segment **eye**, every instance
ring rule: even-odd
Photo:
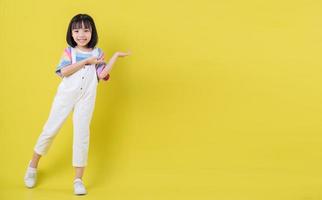
[[[91,31],[88,29],[83,30],[86,32],[87,32]]]
[[[73,32],[77,33],[80,32],[76,29],[74,29]]]

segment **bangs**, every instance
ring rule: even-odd
[[[79,29],[83,28],[92,30],[91,23],[87,20],[80,20],[82,21],[77,21],[73,22],[71,26],[72,30],[75,29]]]

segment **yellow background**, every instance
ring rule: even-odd
[[[0,74],[1,103],[0,134],[0,199],[74,199],[72,184],[74,173],[71,163],[72,153],[72,124],[71,115],[61,129],[47,155],[41,159],[39,166],[39,184],[33,189],[24,188],[23,177],[35,143],[49,114],[51,104],[60,80],[54,71],[63,50],[66,46],[65,37],[68,24],[71,18],[78,13],[88,13],[94,18],[99,36],[99,45],[105,52],[108,58],[116,51],[132,50],[133,56],[119,59],[113,69],[110,80],[99,84],[96,105],[91,125],[89,164],[85,171],[84,180],[89,193],[83,199],[136,199],[140,200],[189,199],[251,200],[278,199],[285,200],[322,199],[322,88],[322,58],[322,2],[318,0],[278,0],[266,1],[244,0],[222,0],[174,1],[170,0],[74,1],[34,1],[0,0]]]

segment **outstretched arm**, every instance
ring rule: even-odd
[[[125,52],[116,52],[110,59],[106,66],[99,75],[98,75],[100,79],[104,79],[110,72],[112,69],[112,68],[118,57],[124,57],[129,55],[132,53],[128,52],[124,53]]]

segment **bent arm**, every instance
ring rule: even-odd
[[[71,75],[80,69],[87,64],[87,59],[85,59],[83,60],[78,62],[67,66],[62,69],[61,70],[61,74],[63,77],[67,77]]]
[[[101,79],[104,79],[110,72],[118,56],[118,53],[115,53],[111,58],[108,63],[107,65],[98,76],[100,80]]]

